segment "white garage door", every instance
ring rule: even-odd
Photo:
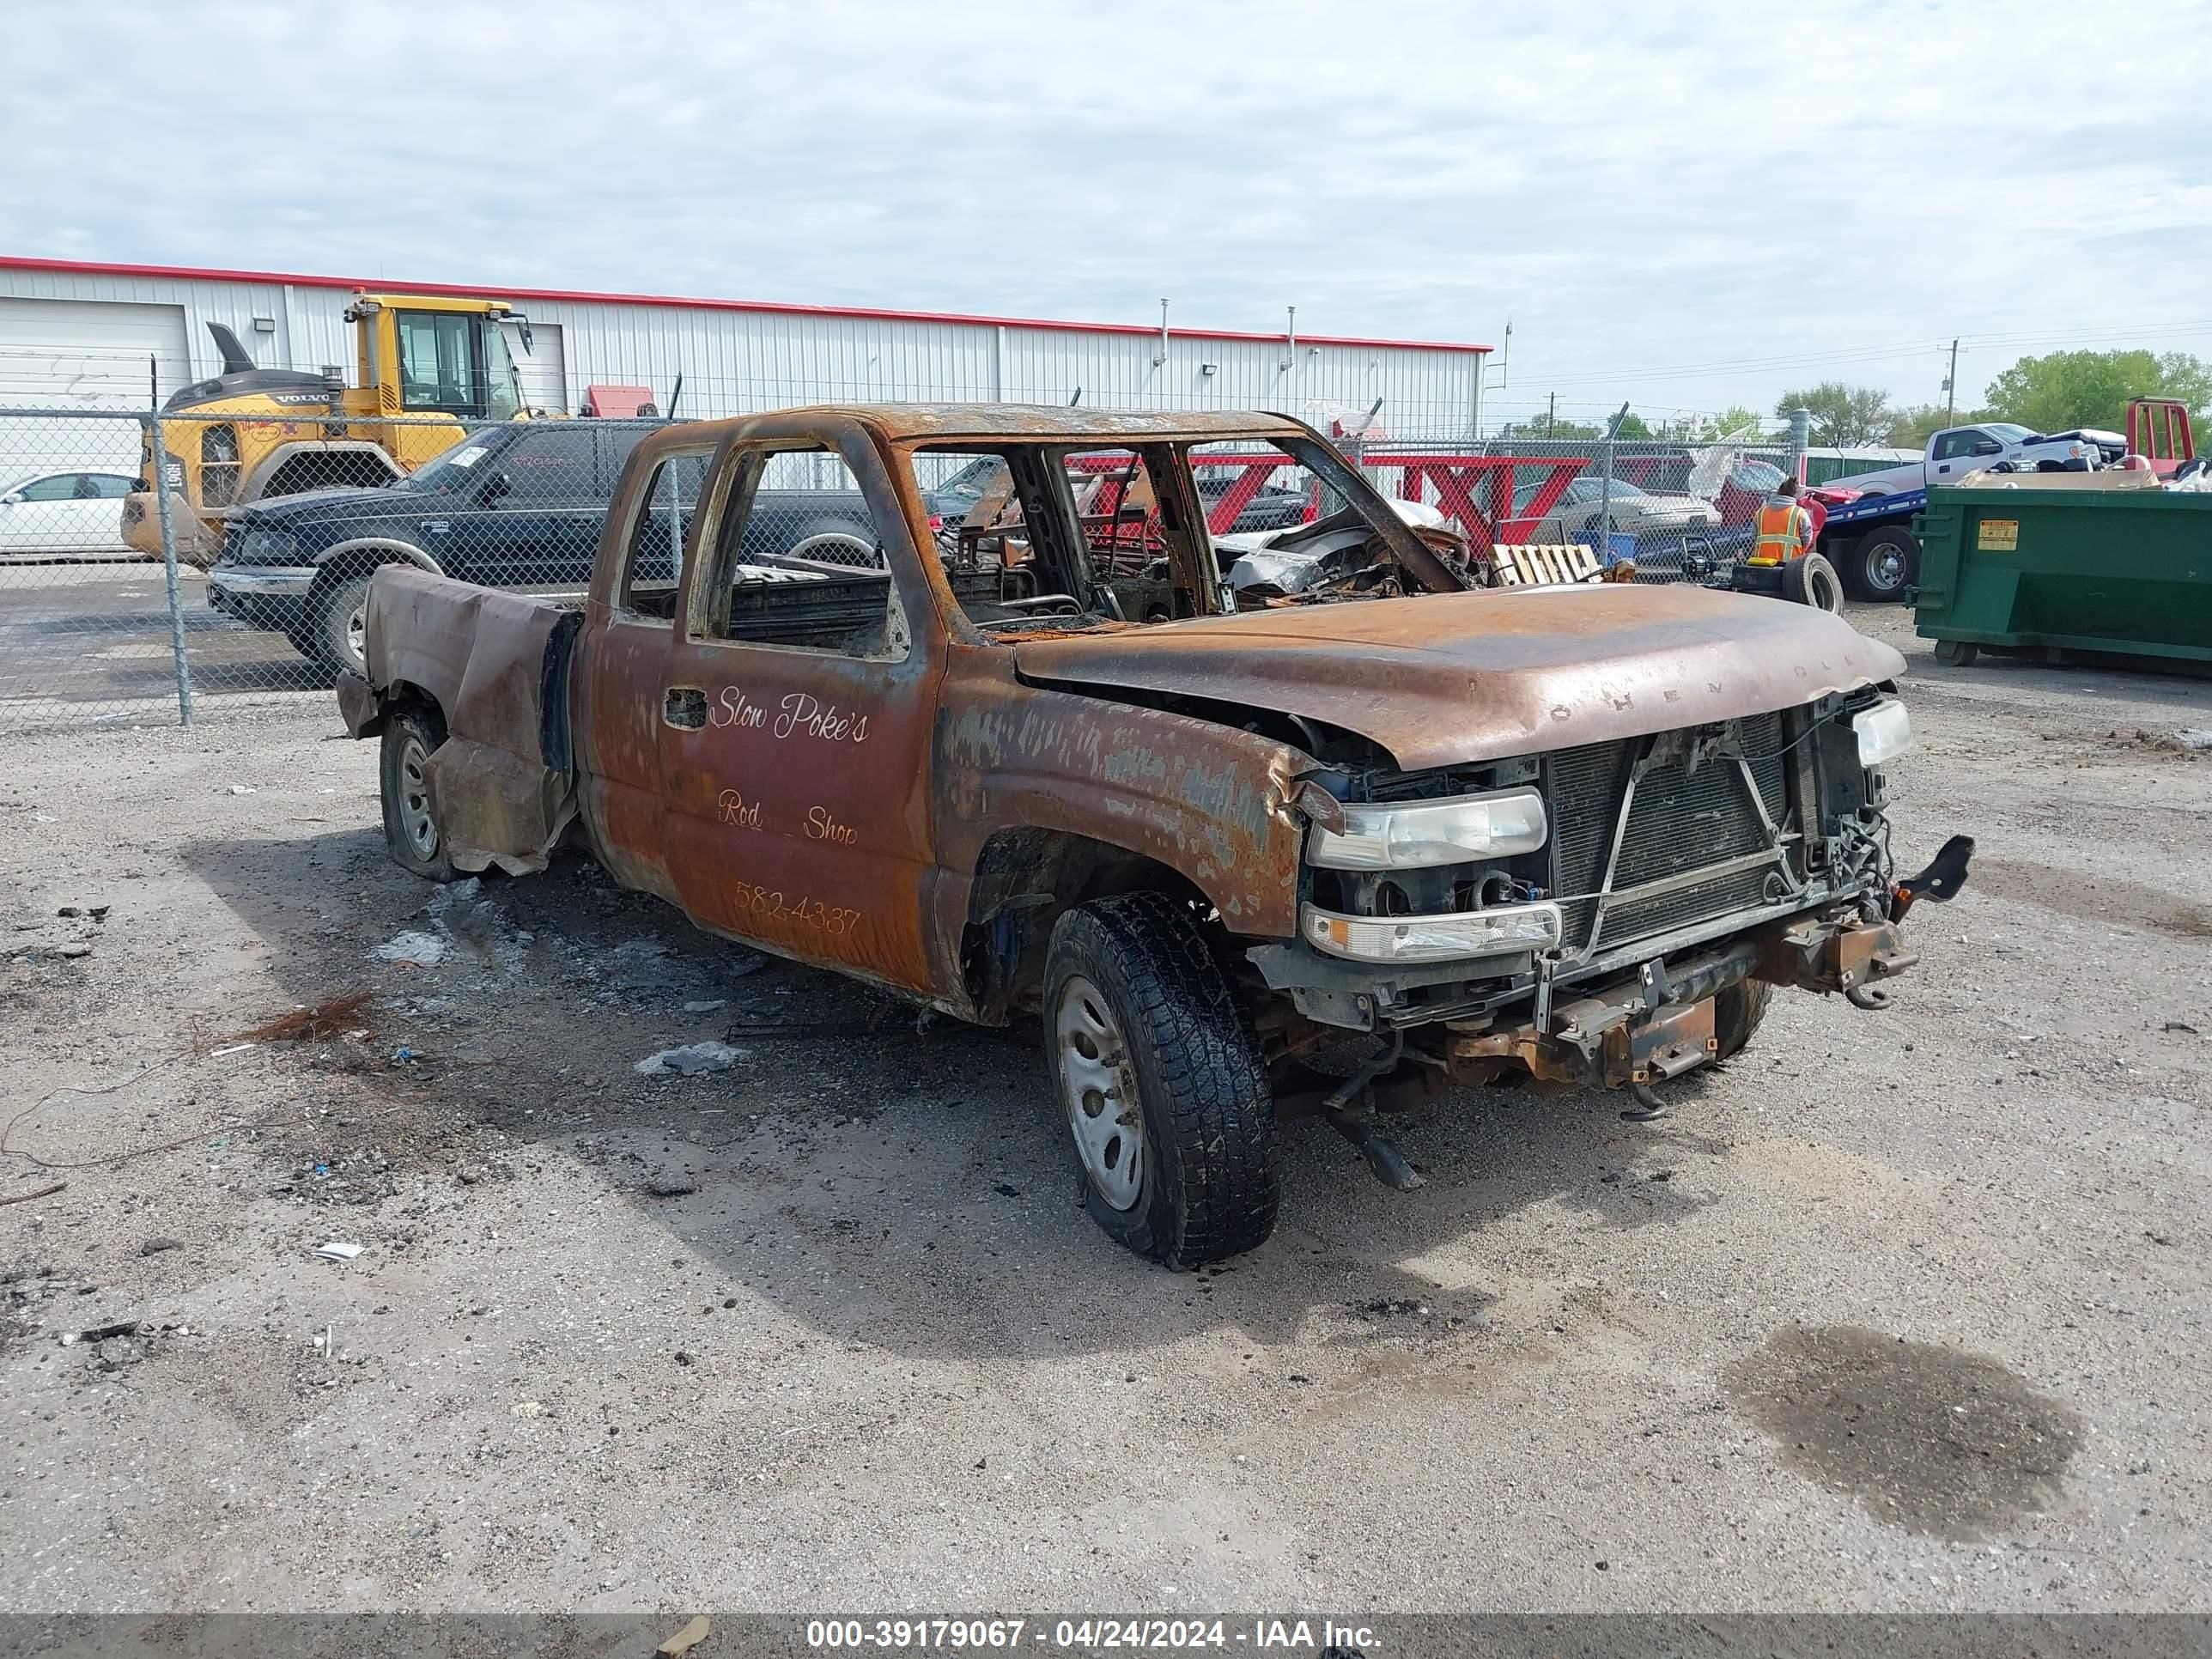
[[[9,419],[8,408],[142,411],[149,404],[149,364],[158,372],[160,397],[165,398],[190,380],[191,368],[185,348],[185,317],[181,307],[104,301],[0,296],[0,491],[36,475],[76,467],[137,474],[140,465],[140,428],[134,422],[112,419]]]
[[[568,412],[564,357],[561,328],[556,325],[533,323],[532,326],[532,349],[526,355],[520,351],[516,330],[507,331],[510,349],[514,354],[526,406],[553,414]]]
[[[89,301],[0,297],[0,406],[144,410],[149,403],[149,361],[158,368],[160,397],[166,398],[191,379],[182,307]]]

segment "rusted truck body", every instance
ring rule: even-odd
[[[340,678],[340,705],[356,737],[381,737],[386,835],[396,859],[424,876],[541,870],[563,840],[578,841],[623,884],[662,896],[702,927],[989,1024],[1037,1013],[1093,1216],[1118,1241],[1173,1266],[1193,1266],[1259,1243],[1275,1221],[1274,1122],[1322,1112],[1396,1186],[1419,1181],[1376,1120],[1455,1085],[1522,1075],[1625,1089],[1636,1117],[1663,1110],[1653,1086],[1744,1046],[1777,986],[1844,994],[1869,1006],[1914,958],[1899,924],[1917,896],[1948,897],[1966,875],[1963,840],[1911,881],[1892,870],[1881,765],[1908,742],[1897,653],[1820,611],[1690,586],[1481,587],[1480,562],[1413,530],[1307,426],[1263,414],[1120,415],[985,405],[813,408],[672,428],[639,445],[623,478],[581,606],[474,587],[402,567],[378,573],[367,615],[368,676]],[[1366,554],[1326,588],[1245,604],[1224,581],[1192,470],[1229,458],[1317,490],[1332,527],[1364,526]],[[1133,621],[1097,568],[1070,482],[1126,459],[1141,474],[1161,621]],[[852,563],[823,564],[748,546],[750,501],[804,474],[863,495],[876,535]],[[930,477],[994,458],[1007,474],[984,522],[947,527],[929,513]],[[662,492],[666,471],[705,458],[696,503]]]

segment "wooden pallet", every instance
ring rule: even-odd
[[[1605,578],[1595,549],[1582,544],[1528,544],[1496,545],[1492,553],[1499,586],[1568,585],[1600,582]]]

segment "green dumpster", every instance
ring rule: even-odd
[[[2139,474],[2097,487],[2064,483],[2070,475],[2045,475],[2004,487],[1977,482],[1932,489],[1920,522],[1923,561],[1914,599],[1917,633],[1936,641],[1939,660],[1968,662],[1981,647],[2049,653],[2073,650],[2212,661],[2212,494],[2177,493],[2133,485]]]

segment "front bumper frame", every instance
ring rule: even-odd
[[[251,626],[282,631],[294,625],[306,612],[307,599],[319,572],[312,566],[228,566],[218,564],[207,573],[207,602],[213,610],[235,617]]]
[[[1802,918],[1753,931],[1717,948],[1671,963],[1656,957],[1635,971],[1551,1007],[1538,1006],[1525,1018],[1504,1025],[1455,1020],[1421,1031],[1421,1048],[1441,1064],[1453,1085],[1486,1082],[1518,1068],[1547,1081],[1616,1087],[1656,1082],[1691,1070],[1717,1055],[1716,999],[1723,992],[1752,979],[1815,992],[1851,994],[1909,969],[1918,959],[1893,921],[1872,921],[1855,913]]]

